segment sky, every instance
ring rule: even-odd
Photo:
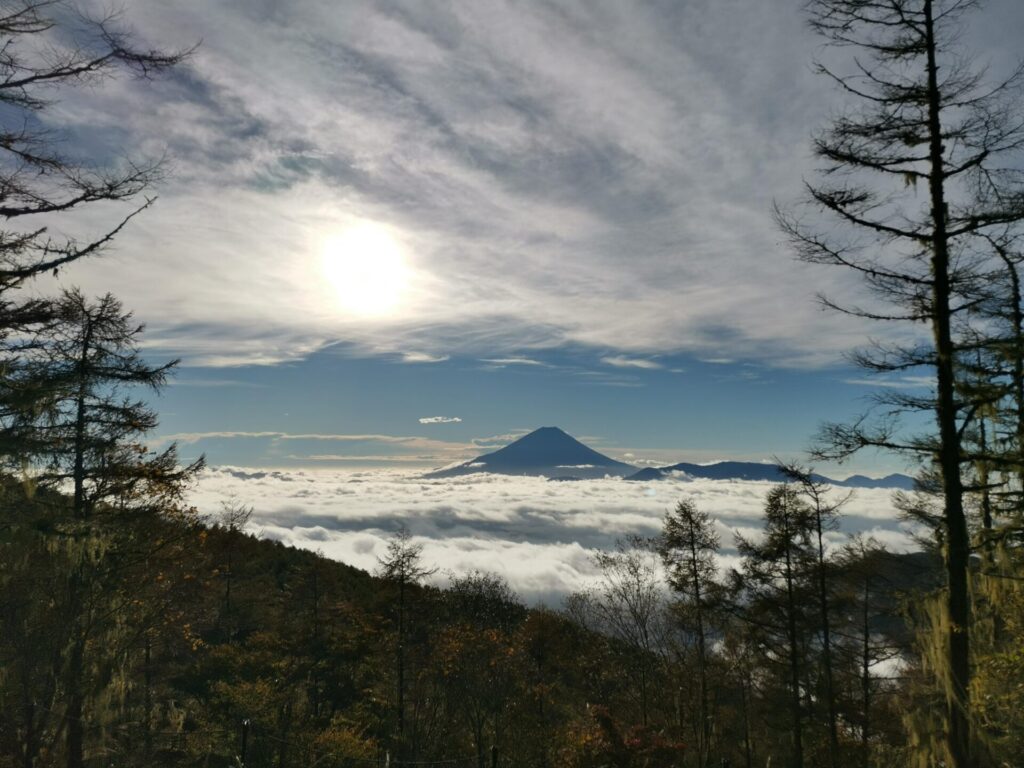
[[[870,381],[843,357],[869,338],[905,333],[821,311],[816,293],[856,298],[859,288],[850,275],[797,263],[772,220],[771,203],[794,204],[814,167],[809,138],[841,105],[841,97],[811,70],[814,56],[828,55],[805,26],[798,0],[540,1],[129,0],[122,18],[147,45],[197,49],[184,66],[155,81],[117,80],[62,94],[46,117],[88,162],[117,164],[127,157],[166,158],[168,172],[153,207],[135,219],[105,256],[66,268],[56,282],[97,294],[112,290],[147,326],[147,354],[182,359],[176,379],[156,404],[162,422],[153,444],[178,441],[186,458],[203,452],[214,466],[288,469],[425,468],[474,457],[538,426],[556,425],[612,457],[641,464],[799,456],[824,420],[846,420],[866,409],[877,387],[922,387],[919,377]],[[1024,8],[1017,0],[991,0],[963,37],[997,73],[1018,55]],[[63,218],[57,226],[80,236],[101,230],[125,211],[112,207]],[[865,454],[834,474],[906,470],[899,458]]]

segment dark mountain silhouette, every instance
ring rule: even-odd
[[[693,464],[684,462],[661,468],[647,468],[624,478],[633,481],[650,481],[669,478],[675,473],[682,473],[691,478],[726,480],[742,480],[776,482],[784,482],[789,479],[777,466],[769,463],[724,461],[706,465]],[[844,480],[835,480],[819,474],[813,474],[814,479],[839,487],[864,488],[888,488],[908,490],[913,489],[914,481],[911,477],[900,474],[893,474],[878,479],[860,475],[854,475]]]
[[[653,467],[648,467],[624,478],[632,481],[647,481],[664,479],[668,476],[668,472],[662,469]]]
[[[895,473],[881,478],[872,478],[862,475],[853,475],[842,481],[836,481],[835,484],[847,487],[862,488],[897,488],[905,490],[913,490],[914,486],[914,479],[906,475]]]
[[[615,476],[634,481],[651,481],[669,478],[680,473],[692,478],[780,482],[788,479],[776,465],[763,463],[727,461],[704,465],[683,462],[662,468],[648,467],[642,469],[610,458],[590,448],[557,427],[542,427],[492,453],[484,454],[466,462],[427,473],[426,478],[445,478],[480,473],[546,477],[552,480],[576,480]],[[815,474],[815,479],[840,487],[913,489],[913,479],[905,475],[895,474],[878,479],[855,474],[846,480],[835,480]]]
[[[429,473],[425,476],[434,478],[449,477],[481,472],[515,475],[531,475],[562,479],[599,478],[606,475],[621,476],[635,473],[636,467],[610,458],[588,447],[557,427],[541,427],[507,446],[494,452],[482,455],[468,462]]]

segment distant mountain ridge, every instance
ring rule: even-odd
[[[590,479],[611,476],[633,481],[656,481],[683,475],[690,478],[782,482],[788,479],[776,465],[766,463],[726,461],[703,465],[684,462],[668,466],[640,468],[611,458],[592,449],[557,427],[541,427],[496,451],[481,455],[467,462],[426,473],[425,478],[447,478],[479,473],[490,473],[523,476],[543,476],[553,480]],[[899,473],[877,479],[858,474],[841,481],[815,474],[815,479],[840,487],[913,489],[913,478]]]
[[[680,473],[692,478],[723,480],[744,480],[753,481],[784,482],[790,479],[777,465],[753,462],[723,461],[705,465],[694,464],[684,462],[660,468],[648,467],[624,478],[631,481],[653,481],[671,478],[673,474]],[[862,475],[854,475],[844,480],[833,479],[816,473],[811,476],[818,481],[839,487],[862,488],[886,488],[912,490],[914,486],[914,478],[901,474],[891,474],[882,478],[872,478]]]

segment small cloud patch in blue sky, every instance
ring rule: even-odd
[[[649,370],[656,370],[664,368],[661,364],[653,360],[642,358],[633,358],[620,355],[608,356],[601,358],[602,362],[613,367],[624,368],[635,368]]]
[[[432,416],[430,417],[422,417],[418,419],[420,424],[439,424],[458,423],[462,422],[462,418],[455,416],[450,417],[448,416]]]
[[[432,355],[427,353],[417,352],[407,352],[402,355],[402,361],[408,363],[440,363],[449,360],[449,355]]]
[[[496,366],[501,367],[515,365],[545,367],[550,367],[546,363],[526,357],[507,357],[505,358],[485,358],[481,361]]]

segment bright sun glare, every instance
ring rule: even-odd
[[[347,313],[364,317],[379,317],[393,314],[399,309],[408,286],[410,271],[401,245],[386,226],[370,222],[361,222],[326,238],[320,246],[321,269],[333,289],[338,306]]]

